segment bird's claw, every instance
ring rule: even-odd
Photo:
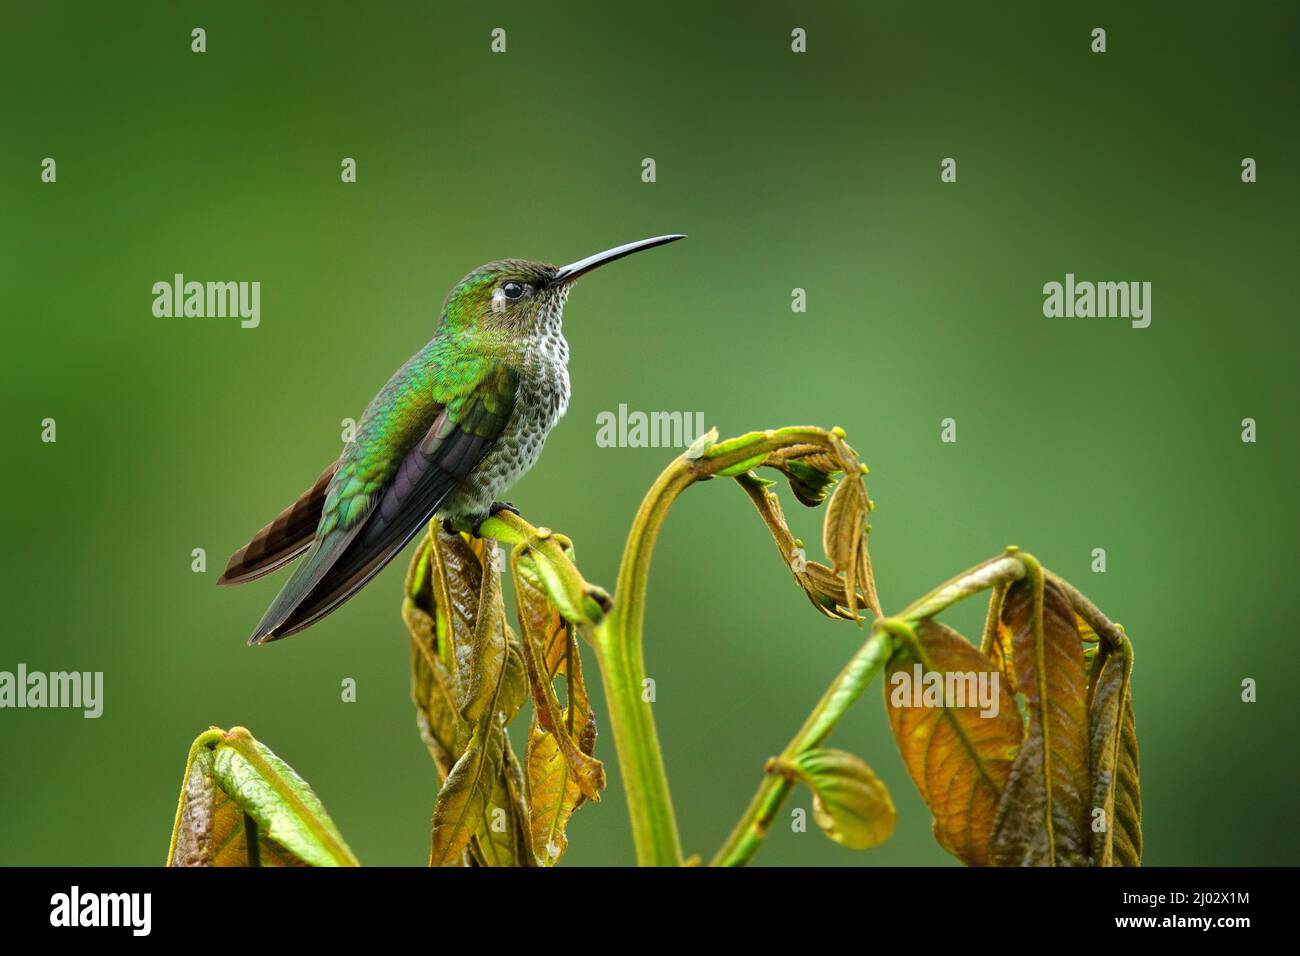
[[[511,513],[517,516],[521,517],[519,510],[513,503],[502,501],[497,501],[492,503],[486,515],[482,516],[473,526],[472,533],[474,537],[481,537],[480,530],[483,523],[487,520],[503,511]]]

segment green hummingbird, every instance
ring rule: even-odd
[[[476,524],[505,507],[498,497],[537,461],[547,436],[569,403],[568,346],[562,334],[562,312],[573,281],[597,267],[635,253],[686,237],[674,233],[625,244],[563,266],[516,259],[493,261],[470,271],[447,295],[432,339],[397,370],[369,404],[340,455],[300,497],[231,557],[218,585],[242,584],[274,571],[300,555],[305,556],[250,636],[249,644],[264,644],[304,629],[338,608],[386,566],[435,515],[447,520],[468,519]]]

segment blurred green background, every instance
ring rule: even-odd
[[[245,724],[311,781],[363,863],[423,864],[437,779],[408,703],[408,641],[397,612],[406,553],[354,601],[306,634],[260,650],[243,643],[284,576],[234,590],[213,587],[225,559],[338,454],[340,426],[429,335],[447,287],[477,263],[507,255],[562,262],[641,236],[682,230],[690,240],[613,265],[579,284],[566,311],[574,400],[537,468],[509,496],[531,520],[570,533],[587,577],[612,586],[630,515],[671,451],[596,447],[596,414],[618,408],[699,411],[725,435],[785,424],[842,425],[872,470],[873,553],[885,607],[897,608],[952,574],[1014,542],[1078,585],[1133,636],[1148,864],[1296,864],[1297,723],[1284,686],[1295,662],[1297,76],[1296,5],[1037,5],[698,4],[43,3],[5,6],[0,50],[0,287],[5,325],[1,669],[105,671],[105,715],[94,721],[70,711],[0,711],[0,861],[7,864],[161,864],[188,744],[206,726]],[[722,481],[692,490],[670,517],[652,574],[646,648],[667,764],[686,850],[711,855],[750,798],[766,758],[780,749],[863,634],[816,616],[787,576],[744,496]],[[876,684],[831,739],[867,759],[890,787],[900,811],[897,833],[879,850],[857,854],[778,824],[759,864],[949,864],[892,743]],[[1043,318],[1041,287],[1070,271],[1082,279],[1152,281],[1153,324]],[[236,320],[153,318],[151,285],[178,272],[192,279],[261,281],[261,328],[241,331]],[[607,798],[575,815],[568,863],[627,864],[634,857],[609,733],[597,745],[612,773]],[[797,534],[816,542],[821,518],[784,497]],[[1107,28],[1109,52],[1089,53],[1092,27]],[[1259,680],[1259,703],[1239,702],[1242,678]],[[1089,573],[1092,548],[1107,548],[1109,572]],[[489,31],[508,30],[508,53],[489,53]],[[1239,182],[1244,156],[1259,161],[1259,183]],[[341,158],[357,158],[358,183],[340,183]],[[958,159],[958,183],[940,184],[942,158]],[[946,618],[970,634],[981,606]],[[942,418],[958,420],[958,443],[939,443]],[[39,442],[44,417],[58,419],[58,444]],[[45,156],[58,160],[58,184],[38,181]],[[808,30],[808,54],[789,51],[794,26]],[[1258,444],[1240,442],[1245,416],[1259,421]],[[792,288],[807,289],[808,313],[791,314]],[[207,54],[189,51],[194,26],[207,29]],[[207,548],[208,573],[190,572],[194,547]],[[339,701],[344,677],[358,681],[357,703]],[[657,160],[658,182],[641,183],[642,158]]]

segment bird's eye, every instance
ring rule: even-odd
[[[502,286],[502,290],[506,298],[510,300],[518,300],[524,295],[525,289],[524,285],[515,281],[508,281]]]

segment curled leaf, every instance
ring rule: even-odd
[[[517,552],[513,567],[522,638],[523,654],[534,704],[534,717],[526,746],[525,765],[533,851],[544,866],[555,863],[567,847],[566,826],[571,815],[585,799],[597,800],[606,783],[603,764],[593,756],[596,729],[582,674],[580,652],[573,626],[565,620],[543,589],[535,554]],[[561,707],[552,681],[562,675],[567,683],[567,706]]]
[[[356,859],[310,786],[288,765],[241,726],[227,732],[214,728],[196,738],[189,754],[168,859],[169,866],[356,866]]]
[[[535,717],[529,733],[525,761],[533,853],[545,865],[554,865],[568,848],[567,825],[572,814],[585,800],[580,779],[560,747],[561,736],[543,730]],[[596,731],[594,719],[574,728],[579,731],[579,748],[589,756],[594,746]]]
[[[490,567],[483,573],[482,602],[476,627],[469,686],[462,712],[473,725],[473,732],[466,747],[453,766],[439,792],[434,811],[430,865],[460,865],[462,853],[473,840],[479,862],[492,866],[500,857],[515,863],[532,862],[531,851],[525,859],[519,853],[527,826],[522,791],[511,779],[514,758],[504,726],[521,707],[525,695],[522,663],[518,643],[504,623],[504,611],[500,601],[499,576]]]
[[[508,809],[493,804],[493,799],[504,764],[505,732],[499,721],[489,713],[476,729],[465,751],[456,762],[439,792],[434,812],[430,866],[460,865],[462,853],[482,826],[491,827],[498,819],[508,819]]]
[[[754,504],[772,536],[780,555],[808,599],[819,612],[831,618],[857,620],[857,615],[850,612],[844,577],[818,562],[808,561],[788,527],[778,497],[768,488],[769,482],[750,474],[743,474],[735,478]]]
[[[420,734],[434,759],[443,780],[468,741],[469,727],[460,714],[459,699],[462,693],[453,669],[456,665],[446,603],[440,604],[434,594],[441,593],[446,602],[447,581],[443,576],[445,565],[439,560],[438,547],[432,535],[425,535],[410,566],[402,612],[411,640],[411,693],[416,709]]]
[[[829,490],[842,472],[842,464],[822,446],[810,444],[784,447],[767,458],[766,465],[784,474],[796,499],[805,506],[816,507],[824,501]]]
[[[1138,748],[1130,686],[1131,656],[1113,653],[1105,656],[1093,685],[1089,714],[1092,799],[1091,858],[1095,866],[1140,866],[1142,853],[1141,806]],[[1098,810],[1102,827],[1096,826]]]
[[[496,705],[498,696],[504,685],[507,649],[504,617],[501,604],[500,577],[495,573],[484,573],[481,577],[481,588],[471,647],[471,654],[461,709],[462,716],[472,725],[479,723],[485,713],[490,713]]]
[[[530,843],[530,827],[523,796],[525,786],[521,767],[509,746],[503,746],[502,766],[489,801],[484,821],[474,836],[471,845],[475,859],[480,865],[496,867],[528,867],[538,865]]]
[[[1012,693],[1016,693],[1016,680],[1011,631],[1002,620],[1002,608],[1008,586],[996,585],[990,589],[990,595],[983,638],[981,642],[981,652],[995,663],[1002,675],[1007,687]]]
[[[896,811],[887,789],[866,764],[852,753],[826,748],[806,751],[788,762],[779,763],[778,767],[795,775],[809,787],[814,797],[814,817],[819,826],[832,840],[851,849],[868,849],[880,845],[892,834],[896,821]]]
[[[847,585],[848,610],[856,616],[858,587],[866,596],[868,605],[878,614],[879,606],[867,545],[869,502],[860,471],[846,471],[832,494],[828,503],[823,529],[823,548],[835,572],[843,575]]]
[[[443,783],[435,805],[431,864],[534,865],[521,770],[504,727],[518,713],[528,693],[520,641],[506,624],[500,585],[496,543],[444,531],[435,524],[417,550],[408,575],[403,614],[412,642],[412,690],[421,735],[435,760]]]

